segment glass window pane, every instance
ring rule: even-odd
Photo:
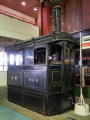
[[[10,65],[14,65],[15,61],[15,57],[12,53],[11,55],[10,53],[9,60]]]
[[[46,49],[44,48],[39,48],[35,50],[34,53],[34,64],[45,64],[46,62]]]
[[[60,46],[58,42],[57,44],[52,45],[50,48],[49,62],[51,64],[61,64],[62,62],[62,49],[61,44]]]
[[[23,52],[21,51],[17,53],[16,56],[16,65],[23,65]]]
[[[25,56],[24,57],[25,61],[25,65],[29,65],[33,64],[33,58],[34,60],[33,56],[33,52],[32,49],[26,49],[25,52]]]

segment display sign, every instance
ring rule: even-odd
[[[84,36],[86,37],[82,37],[82,49],[89,49],[90,47],[90,36]]]
[[[50,6],[56,4],[57,2],[61,2],[63,0],[41,0],[41,2],[42,2],[44,6]]]

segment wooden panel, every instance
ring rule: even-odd
[[[82,13],[81,15],[82,9],[81,7],[82,3],[81,5],[81,0],[69,0],[65,2],[65,20],[66,28],[65,32],[71,33],[72,32],[76,32],[81,30],[82,22]]]
[[[73,32],[73,33],[88,29],[90,29],[90,0],[67,0],[69,1],[66,0],[65,5],[65,24],[66,28],[65,31],[69,33]]]
[[[83,0],[65,0],[65,8],[66,12],[72,11],[76,10],[76,9],[81,7],[81,1]]]
[[[90,29],[90,0],[82,0],[82,5],[83,19],[83,23],[82,26],[83,24],[82,29]]]
[[[66,12],[65,19],[66,28],[65,32],[69,32],[68,33],[72,32],[76,32],[81,30],[82,22],[82,17],[80,13],[81,13],[81,9],[78,8],[78,9],[72,11]]]

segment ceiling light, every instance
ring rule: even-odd
[[[25,3],[24,1],[20,3],[24,6],[26,5],[26,2]]]
[[[36,11],[39,9],[35,8],[32,10]]]

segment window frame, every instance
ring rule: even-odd
[[[33,47],[26,47],[28,48],[24,48],[23,59],[23,65],[28,66],[30,66],[34,64],[34,54]],[[32,64],[26,64],[25,61],[25,56],[26,58],[25,54],[25,50],[29,50],[29,56],[31,51],[32,51],[33,55],[33,57]]]
[[[34,58],[34,65],[45,65],[47,64],[47,45],[40,45],[36,46],[33,48]],[[45,48],[45,63],[41,63],[39,64],[37,63],[35,64],[35,53],[34,53],[36,49],[40,49],[38,48]]]
[[[24,65],[24,60],[23,56],[24,54],[23,50],[14,50],[16,51],[8,52],[8,66],[22,66]],[[16,65],[16,55],[19,53],[17,52],[22,52],[22,59],[23,57],[22,65]],[[14,64],[12,65],[10,63],[10,56],[11,54],[14,55]]]
[[[49,44],[49,51],[48,55],[49,53],[48,58],[48,64],[52,65],[61,64],[62,64],[63,58],[63,49],[62,42],[55,42],[57,43]],[[51,50],[52,46],[55,46],[56,45],[61,47],[61,56],[59,61],[55,60],[58,62],[54,63],[51,63],[51,61],[56,61],[54,60],[50,60],[49,57],[51,57]],[[59,43],[61,44],[58,44]]]

